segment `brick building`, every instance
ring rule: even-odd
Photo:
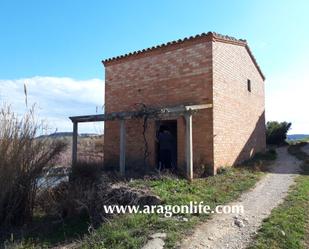
[[[189,178],[201,175],[207,171],[214,175],[219,167],[232,166],[252,157],[255,153],[264,151],[266,146],[265,140],[264,93],[264,77],[245,40],[240,40],[210,32],[203,34],[175,41],[102,61],[105,67],[105,115],[113,114],[119,118],[105,122],[105,128],[104,163],[106,167],[118,167],[119,163],[128,168],[158,167],[160,159],[160,141],[158,133],[162,127],[170,132],[174,139],[174,148],[171,154],[174,166],[180,171],[187,174]]]

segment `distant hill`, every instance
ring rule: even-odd
[[[290,140],[301,140],[308,139],[309,141],[309,134],[290,134],[292,135],[287,135],[287,139]]]
[[[55,138],[62,137],[72,136],[72,132],[58,132],[54,133],[48,135],[44,135],[51,138]]]
[[[72,137],[73,132],[55,132],[57,133],[53,133],[48,135],[43,135],[36,137],[39,138],[59,138],[68,137]],[[79,133],[79,137],[89,137],[98,136],[101,134],[91,133],[81,133],[80,135]]]

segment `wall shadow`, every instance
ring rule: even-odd
[[[247,168],[250,168],[250,164],[254,167],[253,163],[264,163],[267,165],[261,165],[262,170],[266,172],[278,174],[301,174],[301,169],[297,161],[287,150],[287,146],[278,147],[276,150],[277,154],[276,160],[267,160],[266,155],[263,159],[263,153],[265,153],[267,149],[266,144],[266,134],[265,115],[265,111],[263,111],[258,120],[250,136],[235,160],[232,166],[239,166],[248,164]]]

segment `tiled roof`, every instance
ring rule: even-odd
[[[121,60],[121,59],[142,54],[146,52],[153,51],[158,49],[176,45],[176,44],[180,44],[189,41],[193,41],[198,39],[207,38],[211,39],[215,41],[218,41],[230,43],[237,45],[245,46],[250,56],[262,77],[264,80],[265,78],[250,49],[248,45],[246,40],[242,39],[237,39],[233,37],[216,33],[217,32],[209,32],[207,33],[203,33],[181,39],[176,40],[151,47],[145,49],[139,50],[122,55],[102,60],[102,63],[105,65],[110,62]]]

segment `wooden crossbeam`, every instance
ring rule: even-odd
[[[103,114],[90,115],[80,116],[76,116],[70,117],[71,121],[80,123],[81,122],[98,122],[116,120],[121,120],[126,119],[137,118],[142,117],[147,115],[149,119],[150,118],[185,115],[187,113],[194,111],[211,108],[213,104],[203,104],[199,105],[191,105],[189,106],[181,105],[173,107],[155,108],[143,111],[137,111],[119,112],[115,112]]]

